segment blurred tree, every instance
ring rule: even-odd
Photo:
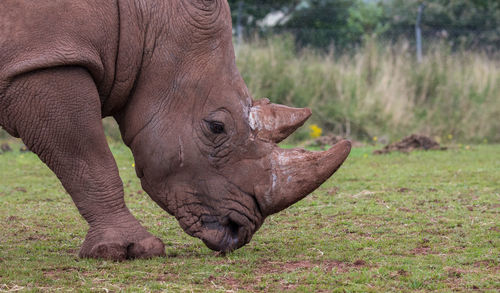
[[[364,35],[381,34],[386,28],[380,20],[384,15],[382,7],[378,2],[357,0],[278,0],[274,1],[254,0],[234,0],[229,2],[232,9],[233,21],[236,25],[239,13],[241,24],[253,31],[264,29],[258,27],[259,22],[271,13],[281,11],[283,23],[279,23],[270,31],[279,32],[292,32],[300,46],[308,45],[325,48],[333,44],[338,48],[352,47],[360,43]],[[238,5],[241,1],[242,7],[240,11]]]
[[[289,31],[293,32],[299,45],[311,45],[317,47],[321,47],[325,48],[332,44],[339,47],[343,47],[346,43],[350,42],[352,37],[348,30],[349,9],[353,6],[353,1],[347,0],[310,0],[305,8],[295,11],[290,20],[285,24],[282,27]]]
[[[232,0],[228,0],[232,12],[233,24],[236,24],[238,13],[241,13],[240,17],[243,25],[247,27],[254,28],[257,26],[258,21],[266,17],[269,13],[279,11],[286,13],[291,13],[298,4],[303,1],[299,0]],[[241,11],[239,11],[238,6],[241,1],[242,7]]]
[[[449,40],[455,46],[478,47],[480,46],[498,48],[500,45],[500,1],[496,0],[430,0],[426,1],[418,0],[391,0],[382,2],[383,9],[385,14],[384,19],[391,29],[387,31],[387,37],[395,39],[400,36],[404,36],[411,39],[414,32],[415,19],[419,6],[422,2],[425,6],[422,22],[422,27],[425,38]]]
[[[350,35],[349,39],[353,41],[359,41],[361,37],[365,35],[374,36],[378,36],[385,32],[389,29],[389,25],[383,21],[385,15],[383,7],[378,1],[355,1],[349,9],[349,16],[347,20],[347,30]]]
[[[294,34],[299,45],[308,45],[325,48],[332,44],[341,49],[355,46],[361,42],[366,35],[382,36],[387,40],[396,40],[402,37],[413,40],[415,21],[419,5],[424,2],[425,6],[422,22],[424,40],[436,39],[447,40],[455,46],[500,48],[500,0],[494,0],[273,0],[269,1],[261,0],[230,0],[234,24],[239,13],[242,25],[254,32],[263,30],[259,25],[260,21],[272,13],[281,12],[281,20],[271,31],[278,32],[290,32]],[[238,11],[238,5],[241,1],[242,9]]]

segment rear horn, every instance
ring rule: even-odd
[[[307,108],[294,108],[272,103],[267,98],[256,101],[254,101],[250,113],[249,122],[250,120],[250,127],[257,132],[257,137],[263,140],[271,142],[278,143],[285,139],[297,129],[304,124],[307,119],[311,116],[311,110]]]

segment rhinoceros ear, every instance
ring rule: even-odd
[[[294,108],[272,103],[267,99],[262,99],[254,102],[250,112],[249,119],[250,127],[257,132],[257,137],[264,140],[277,143],[285,139],[304,123],[311,115],[311,110],[307,108]]]

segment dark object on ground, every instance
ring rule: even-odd
[[[4,153],[12,151],[11,147],[8,145],[10,144],[4,143],[0,145],[0,149],[1,151],[0,153],[4,152],[2,153]]]
[[[386,146],[381,150],[377,150],[372,153],[375,154],[384,154],[396,151],[407,153],[416,150],[446,150],[446,148],[441,146],[433,139],[429,137],[424,135],[413,134],[409,136],[398,142],[393,143]]]
[[[164,243],[148,232],[126,207],[122,180],[106,139],[102,124],[102,117],[114,117],[119,125],[123,141],[133,152],[136,172],[149,196],[167,212],[176,217],[185,232],[202,240],[211,249],[227,253],[248,243],[267,217],[288,207],[314,191],[338,169],[347,157],[352,146],[349,141],[341,141],[325,152],[311,152],[300,149],[281,149],[277,144],[292,133],[310,117],[312,111],[273,104],[267,99],[253,100],[236,66],[232,38],[231,15],[227,1],[185,0],[158,1],[150,0],[138,1],[2,0],[0,7],[0,126],[13,136],[22,138],[28,148],[54,171],[89,225],[89,231],[80,251],[80,257],[119,260],[165,256]]]

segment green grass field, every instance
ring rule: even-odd
[[[250,291],[346,292],[463,291],[498,292],[500,288],[500,145],[480,145],[469,148],[456,147],[449,150],[373,156],[371,147],[353,149],[352,154],[336,175],[306,199],[286,210],[269,218],[247,246],[226,256],[218,256],[203,245],[201,241],[186,235],[174,219],[155,205],[141,189],[132,166],[133,161],[129,150],[120,145],[113,145],[112,150],[118,162],[125,189],[127,205],[147,229],[165,241],[168,257],[149,260],[126,261],[121,263],[76,258],[78,250],[88,228],[55,176],[31,153],[12,152],[0,155],[0,291],[64,291],[73,289],[84,291],[118,291],[219,292]]]

